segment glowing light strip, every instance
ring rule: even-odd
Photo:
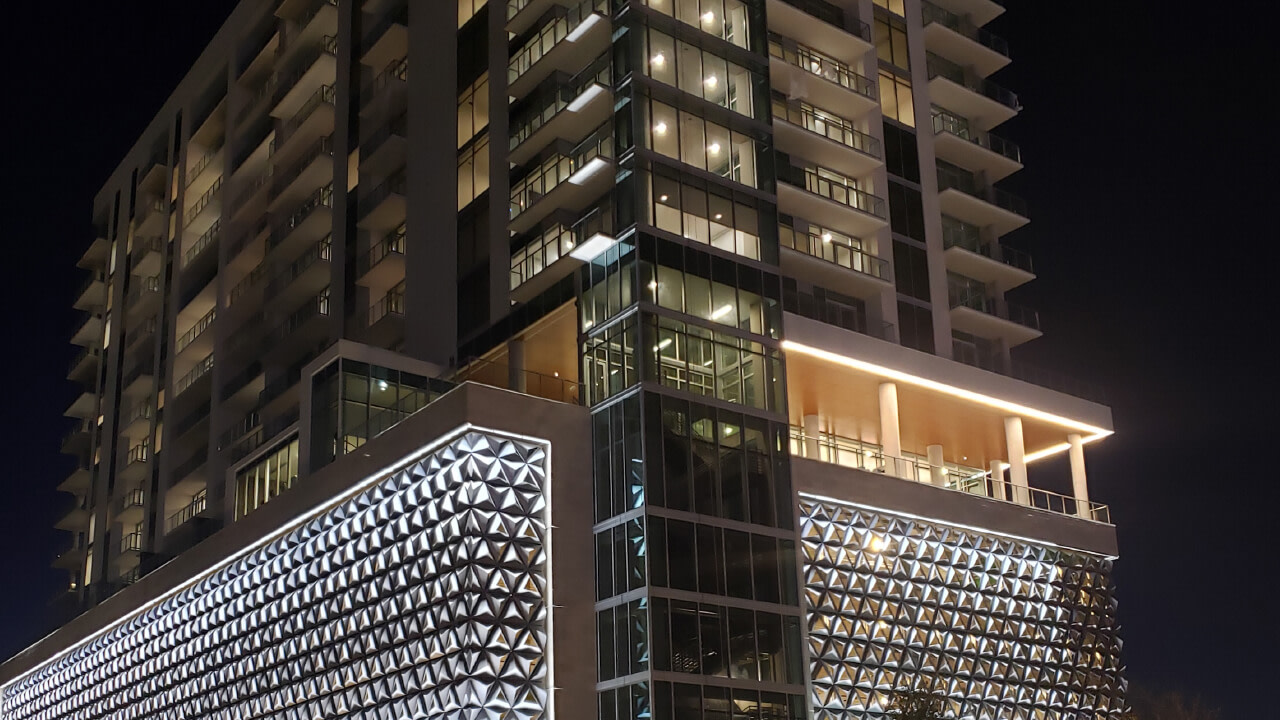
[[[1025,455],[1024,462],[1029,463],[1067,451],[1070,447],[1070,443],[1062,443]],[[1082,438],[1082,444],[1088,444],[1106,437],[1112,434],[1112,432],[1103,432]]]
[[[823,360],[894,380],[936,391],[993,408],[1059,425],[1091,435],[1088,442],[1111,435],[1114,431],[1092,425],[1051,413],[932,380],[788,340],[783,340],[782,347],[785,351],[801,353]],[[1067,446],[1055,447],[1048,454],[1064,451]],[[1045,451],[1038,451],[1034,454],[1042,458]],[[1028,455],[1028,461],[1033,457]]]
[[[396,472],[455,441],[469,432],[476,432],[523,441],[543,446],[546,452],[547,480],[545,489],[548,527],[546,542],[547,566],[547,659],[552,658],[552,618],[551,531],[551,447],[547,440],[510,432],[483,428],[467,422],[368,476],[342,493],[307,510],[194,576],[106,625],[99,630],[75,642],[0,686],[0,698],[6,697],[9,689],[30,675],[103,637],[118,627],[139,617],[158,605],[195,586],[243,557],[259,550],[297,529],[313,518],[354,498],[362,492]],[[548,717],[554,717],[551,712],[555,688],[551,668],[555,663],[548,662]],[[13,658],[20,656],[59,632],[60,627],[15,654]]]
[[[800,491],[796,494],[801,498],[850,507],[860,508],[904,518],[943,525],[956,528],[998,536],[1040,547],[1047,547],[1086,553],[1112,560],[1118,559],[1117,555],[1104,554],[1085,549],[1061,545],[1047,540],[1030,538],[996,530],[900,511],[807,492]],[[1073,516],[1062,516],[1070,518]]]

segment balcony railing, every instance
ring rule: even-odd
[[[866,97],[872,99],[876,99],[876,85],[874,81],[856,72],[846,64],[822,54],[791,39],[775,33],[770,33],[768,40],[769,54],[788,63]]]
[[[1021,110],[1021,106],[1015,93],[1004,88],[989,80],[970,76],[962,66],[929,52],[927,56],[927,66],[928,76],[931,81],[936,77],[941,77],[986,97],[1014,110]]]
[[[190,388],[193,384],[212,371],[214,360],[213,354],[211,353],[175,383],[174,396],[177,397]]]
[[[223,141],[219,140],[208,149],[208,150],[197,162],[188,174],[187,179],[186,187],[190,187],[204,172],[218,155],[222,148]]]
[[[208,506],[207,499],[207,490],[200,490],[193,498],[191,502],[175,513],[169,516],[166,522],[166,532],[171,532],[180,526],[188,522],[206,510]]]
[[[216,306],[204,315],[186,332],[175,342],[175,354],[180,353],[187,347],[197,338],[201,336],[213,323],[216,318]]]
[[[333,85],[324,85],[315,92],[292,117],[281,128],[276,140],[277,145],[281,145],[298,130],[301,125],[321,106],[325,104],[331,105],[335,102],[336,94]]]
[[[126,457],[125,467],[139,463],[144,463],[149,462],[151,455],[148,441],[143,441],[129,450]]]
[[[361,220],[393,195],[405,195],[407,188],[407,176],[405,171],[401,170],[371,191],[366,196],[359,198],[360,210]]]
[[[325,288],[313,298],[305,303],[297,310],[292,313],[285,321],[275,328],[272,334],[276,339],[281,340],[287,338],[312,319],[318,317],[328,316],[330,308],[329,288]]]
[[[788,4],[827,23],[868,41],[872,39],[870,25],[856,18],[846,19],[844,11],[839,7],[823,0],[782,0]]]
[[[852,123],[848,120],[825,111],[803,104],[797,106],[787,103],[784,99],[775,97],[772,104],[774,118],[788,122],[875,158],[882,158],[879,140],[854,128]]]
[[[317,141],[300,156],[285,170],[278,168],[273,168],[272,193],[278,194],[287,187],[303,173],[310,165],[315,160],[322,157],[332,158],[334,151],[334,142],[332,136],[326,136]]]
[[[364,55],[383,37],[393,24],[408,25],[408,9],[407,4],[401,4],[397,10],[384,12],[372,26],[368,28],[361,42],[360,54]]]
[[[613,138],[609,126],[604,126],[567,155],[558,153],[543,163],[531,173],[513,184],[508,217],[513,219],[528,209],[542,198],[597,158],[611,158],[613,153]]]
[[[150,401],[143,401],[126,412],[119,423],[119,427],[123,428],[127,427],[135,422],[143,420],[150,420],[155,414]]]
[[[138,282],[132,287],[126,298],[126,306],[131,307],[138,303],[145,296],[149,296],[158,295],[160,291],[160,281],[158,276],[140,278]]]
[[[783,304],[784,310],[813,320],[878,339],[892,342],[897,340],[895,326],[891,323],[875,320],[869,317],[865,308],[865,304],[855,299],[824,288],[814,288],[812,293],[783,288]]]
[[[1040,320],[1037,311],[993,297],[988,296],[982,288],[957,284],[953,283],[949,289],[950,308],[966,307],[1034,330],[1040,331]]]
[[[935,23],[948,28],[961,35],[971,39],[992,50],[1004,56],[1009,58],[1009,48],[1007,42],[1002,38],[982,28],[974,26],[963,17],[924,0],[922,4],[923,25]]]
[[[327,262],[331,260],[332,242],[331,236],[327,236],[318,242],[288,267],[282,271],[269,281],[264,291],[268,297],[273,297],[286,287],[317,262]]]
[[[933,125],[935,134],[946,133],[967,141],[1017,162],[1021,163],[1020,148],[1012,142],[986,132],[979,131],[970,127],[969,121],[946,110],[935,108],[933,112]]]
[[[540,93],[541,102],[530,110],[523,113],[513,121],[510,134],[509,148],[513,150],[521,144],[568,107],[592,85],[598,84],[606,88],[610,86],[610,67],[606,62],[601,68],[594,65],[569,82],[552,86],[544,93]]]
[[[383,89],[394,83],[406,83],[409,66],[407,57],[394,61],[362,88],[362,98],[368,100]]]
[[[229,307],[233,305],[241,298],[250,291],[257,287],[265,275],[267,267],[265,263],[260,263],[234,286],[229,292],[227,304]]]
[[[891,281],[890,266],[887,260],[871,254],[829,233],[819,235],[783,226],[780,230],[780,242],[782,246],[885,281]]]
[[[117,511],[122,512],[134,507],[144,507],[146,495],[142,488],[136,488],[127,492],[120,500]]]
[[[956,227],[950,227],[944,223],[943,228],[943,236],[944,248],[958,247],[1030,273],[1034,273],[1033,264],[1030,254],[996,242],[984,242],[981,237],[969,232],[964,232]]]
[[[937,170],[938,186],[939,192],[954,189],[971,196],[985,201],[1024,218],[1029,217],[1026,203],[1019,197],[994,186],[982,185],[972,172],[938,161]]]
[[[326,7],[338,7],[338,0],[317,0],[304,14],[298,17],[296,21],[299,27],[305,29],[318,14]]]
[[[272,96],[272,104],[278,104],[292,90],[297,83],[323,55],[336,55],[337,45],[337,37],[325,35],[321,40],[320,44],[304,55],[293,65],[293,69],[286,75],[277,78]]]
[[[935,471],[940,471],[946,479],[941,489],[989,498],[994,500],[1109,524],[1110,518],[1108,506],[1090,501],[1083,508],[1076,498],[1033,487],[1016,485],[1001,478],[993,478],[988,471],[951,464],[937,467],[918,457],[897,457],[884,454],[880,446],[826,433],[811,437],[801,428],[792,426],[790,430],[791,456],[822,461],[864,471],[884,474],[930,485]]]
[[[393,255],[404,256],[406,244],[406,229],[402,226],[386,236],[376,244],[363,256],[357,261],[357,277],[362,276],[387,257]]]
[[[140,552],[142,548],[142,533],[134,532],[122,536],[120,544],[120,553],[133,552]]]
[[[291,233],[294,229],[308,219],[313,212],[322,207],[332,208],[333,202],[333,186],[331,182],[326,185],[301,202],[287,220],[275,226],[267,242],[268,251],[280,245]]]
[[[976,343],[958,338],[952,338],[952,356],[955,360],[977,368],[1077,397],[1103,404],[1108,402],[1107,394],[1103,388],[1095,384],[1083,381],[1060,372],[1022,362],[995,351],[985,350]]]
[[[186,221],[185,227],[189,227],[202,211],[209,206],[220,191],[223,184],[223,178],[220,176],[202,196],[188,209],[185,217]]]
[[[389,316],[403,317],[405,313],[405,305],[404,284],[402,283],[391,290],[377,302],[369,308],[367,318],[367,326],[371,327],[383,319]]]
[[[884,200],[859,189],[842,175],[828,170],[808,167],[801,168],[789,166],[780,168],[779,179],[801,185],[809,192],[882,219],[888,219]]]
[[[90,347],[84,347],[75,354],[68,367],[68,373],[69,375],[75,371],[81,363],[90,357],[101,358],[102,351],[98,349]]]
[[[594,15],[608,15],[608,0],[586,0],[568,9],[564,15],[554,18],[513,55],[508,67],[508,84],[513,83],[533,67],[537,62],[554,49],[571,34],[588,18]]]
[[[188,250],[184,255],[182,264],[184,269],[188,266],[205,250],[218,241],[221,231],[221,219],[219,218],[210,227]]]
[[[406,110],[389,122],[383,124],[362,144],[361,155],[364,158],[372,157],[392,136],[407,137],[408,123],[408,114]]]

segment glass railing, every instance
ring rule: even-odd
[[[194,496],[192,501],[174,514],[170,515],[166,522],[166,532],[170,532],[193,519],[205,511],[208,507],[207,500],[207,490],[201,490]]]
[[[857,73],[844,63],[824,55],[791,39],[775,33],[770,33],[768,43],[770,56],[781,59],[787,63],[842,86],[858,94],[872,99],[876,99],[876,86],[873,80]]]
[[[780,244],[785,247],[882,280],[890,281],[890,265],[886,259],[880,258],[850,244],[845,241],[830,234],[819,235],[782,226],[780,230]]]
[[[852,185],[852,181],[837,173],[825,170],[820,171],[814,168],[798,168],[792,167],[791,178],[780,172],[780,179],[793,182],[799,179],[798,175],[803,174],[803,188],[809,192],[882,219],[887,218],[884,200],[859,189]]]
[[[120,544],[120,553],[133,552],[140,552],[142,547],[142,533],[134,532],[122,536]]]
[[[397,136],[403,138],[407,137],[408,115],[406,110],[389,122],[383,124],[362,143],[361,152],[361,158],[369,158],[375,153],[393,136]]]
[[[138,421],[149,420],[153,417],[154,411],[149,401],[145,401],[135,406],[122,416],[119,426],[125,428]]]
[[[190,227],[201,212],[209,206],[220,191],[223,184],[223,178],[220,176],[204,194],[187,210],[185,227]]]
[[[156,317],[149,317],[137,327],[125,333],[125,347],[129,348],[142,338],[154,335],[158,325]]]
[[[315,4],[296,20],[299,27],[305,29],[326,6],[334,7],[338,7],[338,0],[318,0]]]
[[[386,87],[395,83],[407,83],[408,65],[408,59],[406,57],[394,61],[362,88],[362,97],[366,100]]]
[[[337,38],[333,36],[324,36],[318,45],[295,62],[292,71],[276,80],[272,100],[273,105],[278,104],[291,91],[297,83],[315,64],[324,55],[336,55],[337,45]]]
[[[186,374],[175,382],[174,393],[175,397],[180,395],[212,370],[214,362],[213,354],[211,353]]]
[[[511,263],[510,286],[513,290],[528,281],[568,255],[581,242],[572,228],[558,223],[542,232],[523,247],[511,254]]]
[[[972,128],[968,120],[945,110],[934,108],[933,113],[933,125],[935,134],[946,133],[968,141],[983,148],[990,150],[1017,162],[1021,162],[1020,149],[1017,145],[998,136]]]
[[[188,174],[187,179],[186,187],[190,187],[204,172],[218,155],[222,148],[222,140],[218,140],[198,161]]]
[[[477,359],[467,363],[449,380],[454,383],[472,382],[501,388],[512,389],[518,388],[525,394],[565,403],[578,404],[583,396],[582,384],[571,378],[558,375],[551,375],[520,369],[512,370],[510,365],[481,359]]]
[[[293,116],[290,120],[283,124],[277,135],[276,144],[281,145],[296,132],[301,125],[321,106],[325,104],[332,105],[335,101],[336,95],[335,88],[331,85],[324,85],[313,94]]]
[[[220,235],[221,229],[221,218],[218,218],[187,251],[184,255],[182,265],[184,269],[188,266],[207,249],[215,244]]]
[[[1040,321],[1037,311],[996,298],[988,296],[982,287],[952,283],[949,289],[950,308],[964,307],[1012,322],[1018,325],[1040,331]]]
[[[175,344],[175,354],[180,353],[187,347],[197,338],[201,336],[213,323],[216,318],[216,306],[198,320],[189,330],[179,337]]]
[[[801,428],[793,426],[789,429],[791,456],[826,462],[868,472],[879,473],[944,489],[1059,514],[1110,524],[1109,506],[1090,501],[1083,503],[1076,498],[1033,487],[1018,485],[993,476],[989,471],[949,463],[935,467],[919,456],[898,457],[885,454],[880,446],[827,433],[810,436]],[[940,474],[944,479],[942,485],[933,485],[934,474]]]
[[[266,267],[265,263],[260,263],[234,286],[229,292],[227,303],[228,307],[233,305],[248,292],[254,289],[258,285],[265,275]]]
[[[608,8],[608,0],[587,0],[575,6],[567,9],[563,15],[554,18],[513,55],[508,67],[508,84],[515,82],[571,34],[588,18],[594,15],[607,16]]]
[[[269,167],[258,174],[251,180],[245,183],[243,187],[234,198],[230,204],[231,209],[238,210],[245,206],[252,197],[259,191],[270,183],[271,179],[271,168]]]
[[[528,209],[561,184],[567,181],[576,173],[598,158],[611,158],[613,153],[613,140],[611,130],[608,123],[567,155],[558,153],[544,162],[530,174],[513,184],[508,216],[513,219]]]
[[[120,512],[134,507],[142,507],[145,503],[145,494],[142,488],[136,488],[127,492],[121,499],[118,505]]]
[[[881,158],[881,148],[879,140],[854,128],[850,121],[830,113],[805,104],[795,105],[787,103],[784,99],[775,97],[772,103],[773,117],[803,128],[875,158]]]
[[[853,298],[823,288],[815,287],[812,292],[783,288],[783,306],[784,310],[813,320],[878,339],[893,342],[897,340],[896,329],[894,324],[870,318],[863,303]]]
[[[149,444],[146,440],[129,449],[126,458],[126,466],[138,463],[144,463],[149,461],[151,456]]]
[[[159,295],[160,289],[160,281],[158,276],[140,278],[132,288],[126,297],[126,306],[131,307],[140,302],[143,297],[155,297]]]
[[[590,67],[587,72],[567,83],[557,84],[549,88],[542,102],[532,110],[525,112],[513,122],[509,142],[510,149],[515,149],[569,106],[582,94],[593,86],[599,85],[598,92],[609,88],[610,69],[607,63],[600,68]]]
[[[405,313],[405,305],[404,284],[402,283],[391,290],[377,302],[369,308],[367,318],[367,327],[371,327],[386,317],[403,317]]]
[[[1004,245],[996,242],[984,242],[980,236],[976,236],[972,233],[960,231],[956,228],[950,228],[944,225],[943,230],[944,248],[958,247],[1030,273],[1034,273],[1032,258],[1028,253]]]
[[[927,69],[929,78],[941,77],[986,97],[1014,110],[1022,110],[1016,94],[986,79],[969,76],[964,67],[929,52],[927,56]]]
[[[73,374],[81,363],[92,357],[98,359],[102,356],[102,351],[95,348],[85,347],[75,354],[68,367],[68,375]]]
[[[331,182],[326,185],[301,202],[287,220],[275,226],[267,242],[268,251],[278,246],[291,234],[293,230],[307,220],[313,212],[322,207],[331,208],[333,204],[333,186]]]
[[[869,25],[856,18],[850,18],[846,20],[845,13],[841,8],[823,0],[783,0],[788,4],[801,10],[829,24],[844,30],[865,40],[870,41],[872,36]]]
[[[316,160],[325,157],[332,158],[334,151],[334,142],[332,136],[326,136],[317,141],[289,165],[287,171],[277,167],[273,169],[272,193],[277,195],[295,180]]]
[[[405,252],[406,240],[406,229],[402,226],[389,234],[371,248],[368,253],[361,257],[357,264],[357,277],[362,276],[387,257],[393,255],[403,256]]]
[[[953,166],[944,165],[939,161],[937,169],[938,186],[939,192],[954,189],[997,206],[1003,209],[1025,218],[1029,216],[1026,204],[1021,198],[999,188],[981,185],[973,173]]]
[[[273,297],[295,280],[307,270],[318,262],[327,262],[331,260],[332,254],[332,237],[329,235],[320,240],[286,268],[269,281],[264,291],[268,298]]]
[[[273,335],[276,339],[285,339],[316,317],[324,317],[329,315],[330,307],[329,289],[326,288],[319,293],[292,314],[274,330]]]
[[[961,16],[924,0],[922,4],[923,25],[935,23],[948,28],[955,32],[978,42],[984,46],[1004,56],[1009,58],[1009,50],[1007,42],[1002,38],[982,28],[974,26]]]
[[[145,222],[154,214],[162,214],[166,212],[167,208],[165,201],[157,198],[150,201],[140,202],[135,212],[135,221],[140,225]]]

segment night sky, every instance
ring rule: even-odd
[[[1039,278],[1010,297],[1040,310],[1046,336],[1017,350],[1021,359],[1103,385],[1113,408],[1117,435],[1086,450],[1094,499],[1111,504],[1122,552],[1116,571],[1128,677],[1147,688],[1179,688],[1224,709],[1224,718],[1274,716],[1273,686],[1280,680],[1280,623],[1275,596],[1280,547],[1275,369],[1277,268],[1276,137],[1280,132],[1274,44],[1262,35],[1276,23],[1255,11],[1262,3],[1228,6],[1222,13],[1177,11],[1177,3],[1100,2],[1026,3],[1009,0],[1010,12],[989,27],[1010,41],[1014,62],[994,79],[1018,93],[1026,110],[996,132],[1020,144],[1027,167],[1001,185],[1027,199],[1033,222],[1007,241],[1033,253]],[[61,415],[75,394],[64,373],[72,354],[73,292],[85,278],[73,265],[89,242],[92,197],[235,4],[230,0],[129,0],[122,2],[9,2],[0,47],[8,73],[3,103],[9,151],[4,157],[5,249],[0,269],[0,298],[9,350],[1,357],[8,383],[0,424],[11,445],[0,512],[0,544],[10,561],[0,582],[0,657],[7,657],[43,634],[45,607],[66,579],[49,565],[65,536],[51,526],[71,500],[54,489],[74,465],[58,448],[72,422]]]

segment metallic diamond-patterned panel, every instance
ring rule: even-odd
[[[186,718],[317,720],[321,718],[461,718],[467,720],[541,720],[549,715],[547,455],[543,446],[471,431],[401,469],[357,496],[262,544],[244,556],[11,684],[0,694],[0,719],[39,720],[58,718]]]
[[[840,503],[801,496],[801,524],[804,582],[811,662],[814,720],[847,720],[883,717],[895,687],[930,686],[948,697],[947,717],[981,720],[1073,720],[1118,718],[1123,713],[1125,692],[1109,559]]]

